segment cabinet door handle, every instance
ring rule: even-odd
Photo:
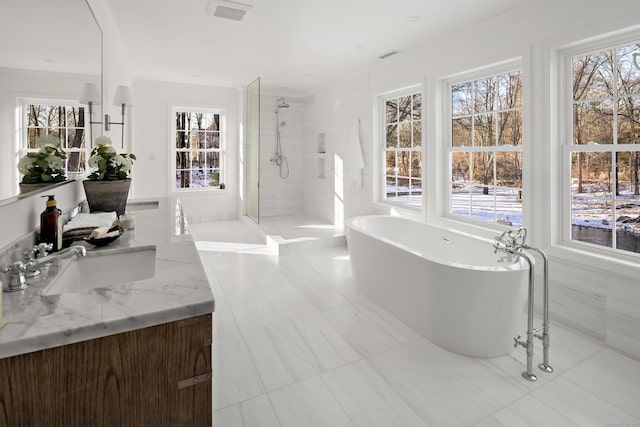
[[[209,372],[199,375],[186,379],[178,381],[178,389],[180,389],[192,386],[208,381],[212,379],[212,372]]]

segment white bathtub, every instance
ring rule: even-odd
[[[513,350],[513,338],[517,333],[524,315],[528,277],[528,264],[523,260],[499,260],[504,254],[494,254],[492,241],[397,217],[374,215],[353,218],[345,224],[352,270],[359,289],[367,296],[436,345],[457,353],[475,357],[497,357]]]

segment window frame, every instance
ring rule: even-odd
[[[425,188],[425,156],[426,152],[425,141],[425,93],[421,84],[413,85],[383,93],[377,96],[378,138],[378,152],[376,156],[378,162],[375,168],[376,182],[379,188],[375,193],[376,197],[376,203],[395,208],[404,209],[415,212],[423,212],[425,208],[426,193]],[[420,120],[412,120],[411,123],[415,122],[419,122],[421,127],[420,144],[420,148],[418,151],[415,146],[402,151],[417,151],[421,153],[421,172],[420,176],[421,188],[421,201],[420,206],[386,199],[386,156],[387,151],[386,142],[386,102],[391,99],[414,95],[419,93],[421,97],[421,113]]]
[[[38,148],[28,148],[28,133],[30,128],[27,119],[27,107],[30,105],[41,105],[54,106],[75,107],[84,109],[84,127],[74,127],[64,126],[57,129],[65,129],[65,145],[63,149],[67,155],[64,165],[64,169],[68,179],[73,176],[80,176],[89,172],[88,162],[93,144],[89,139],[90,120],[88,108],[77,100],[40,98],[26,97],[18,98],[19,126],[19,139],[18,160],[30,152],[38,152]],[[84,144],[84,148],[68,147],[68,129],[83,129]],[[84,153],[84,165],[83,170],[74,172],[68,170],[68,165],[72,152]],[[21,176],[18,172],[17,177],[19,183],[21,179]]]
[[[227,169],[226,164],[227,151],[226,146],[226,118],[225,109],[220,107],[199,107],[177,106],[171,106],[169,115],[170,131],[169,137],[170,149],[170,154],[169,159],[170,167],[169,184],[171,193],[184,194],[199,192],[210,192],[214,193],[225,192],[228,190],[226,179],[226,173]],[[177,131],[176,124],[176,112],[219,114],[219,149],[209,149],[197,150],[205,152],[219,152],[219,183],[225,184],[225,188],[219,188],[221,186],[176,188],[176,154],[178,151],[176,145],[176,135]],[[190,154],[193,149],[189,148]]]
[[[611,172],[615,169],[614,154],[620,152],[640,152],[640,143],[634,144],[621,144],[617,142],[617,132],[618,126],[616,105],[619,99],[629,96],[640,96],[640,92],[620,96],[616,84],[613,95],[601,99],[609,99],[613,107],[612,122],[612,143],[595,145],[585,144],[578,145],[574,143],[574,117],[573,110],[575,103],[573,96],[573,72],[572,61],[575,56],[587,55],[607,50],[612,50],[640,42],[640,31],[628,31],[606,36],[597,39],[578,42],[567,47],[557,49],[555,53],[557,61],[558,81],[559,130],[557,144],[560,159],[557,174],[560,180],[560,204],[557,210],[561,218],[559,222],[560,230],[556,230],[556,240],[561,246],[589,254],[618,261],[629,261],[637,263],[640,258],[640,253],[615,248],[616,238],[616,226],[614,220],[612,226],[612,237],[611,246],[598,245],[593,243],[572,239],[572,201],[573,197],[571,185],[572,167],[572,153],[593,152],[600,152],[611,153]],[[607,200],[617,202],[614,190]],[[617,80],[617,74],[614,72],[614,84]],[[589,98],[581,102],[594,101]]]
[[[531,196],[527,188],[527,176],[526,171],[529,153],[526,119],[528,101],[527,97],[528,93],[526,89],[527,70],[523,57],[518,57],[447,77],[441,80],[443,121],[443,139],[442,143],[443,151],[444,175],[443,186],[444,210],[442,216],[447,220],[458,222],[483,229],[505,229],[511,226],[496,221],[496,211],[494,208],[494,221],[489,221],[473,218],[470,203],[470,216],[465,216],[452,213],[452,164],[451,157],[453,152],[492,152],[496,153],[505,152],[520,152],[521,174],[521,194],[527,194],[527,198],[521,198],[522,219],[520,226],[527,226],[527,210],[528,200]],[[519,70],[521,74],[521,95],[522,99],[520,109],[522,121],[521,126],[521,133],[522,143],[518,146],[502,146],[498,145],[486,146],[464,146],[454,147],[453,143],[452,86],[459,84],[498,76]],[[497,171],[493,167],[493,183],[495,180]],[[491,111],[497,114],[501,110],[497,108]],[[499,138],[496,131],[495,140]]]

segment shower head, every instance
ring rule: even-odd
[[[279,109],[283,108],[285,109],[290,107],[291,106],[284,101],[284,97],[278,99],[278,103],[277,108]]]

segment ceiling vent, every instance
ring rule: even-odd
[[[253,6],[248,4],[227,0],[209,0],[205,13],[210,16],[211,16],[238,21],[242,20],[247,11],[251,9]]]
[[[378,57],[380,59],[385,59],[398,53],[398,51],[390,51]]]

